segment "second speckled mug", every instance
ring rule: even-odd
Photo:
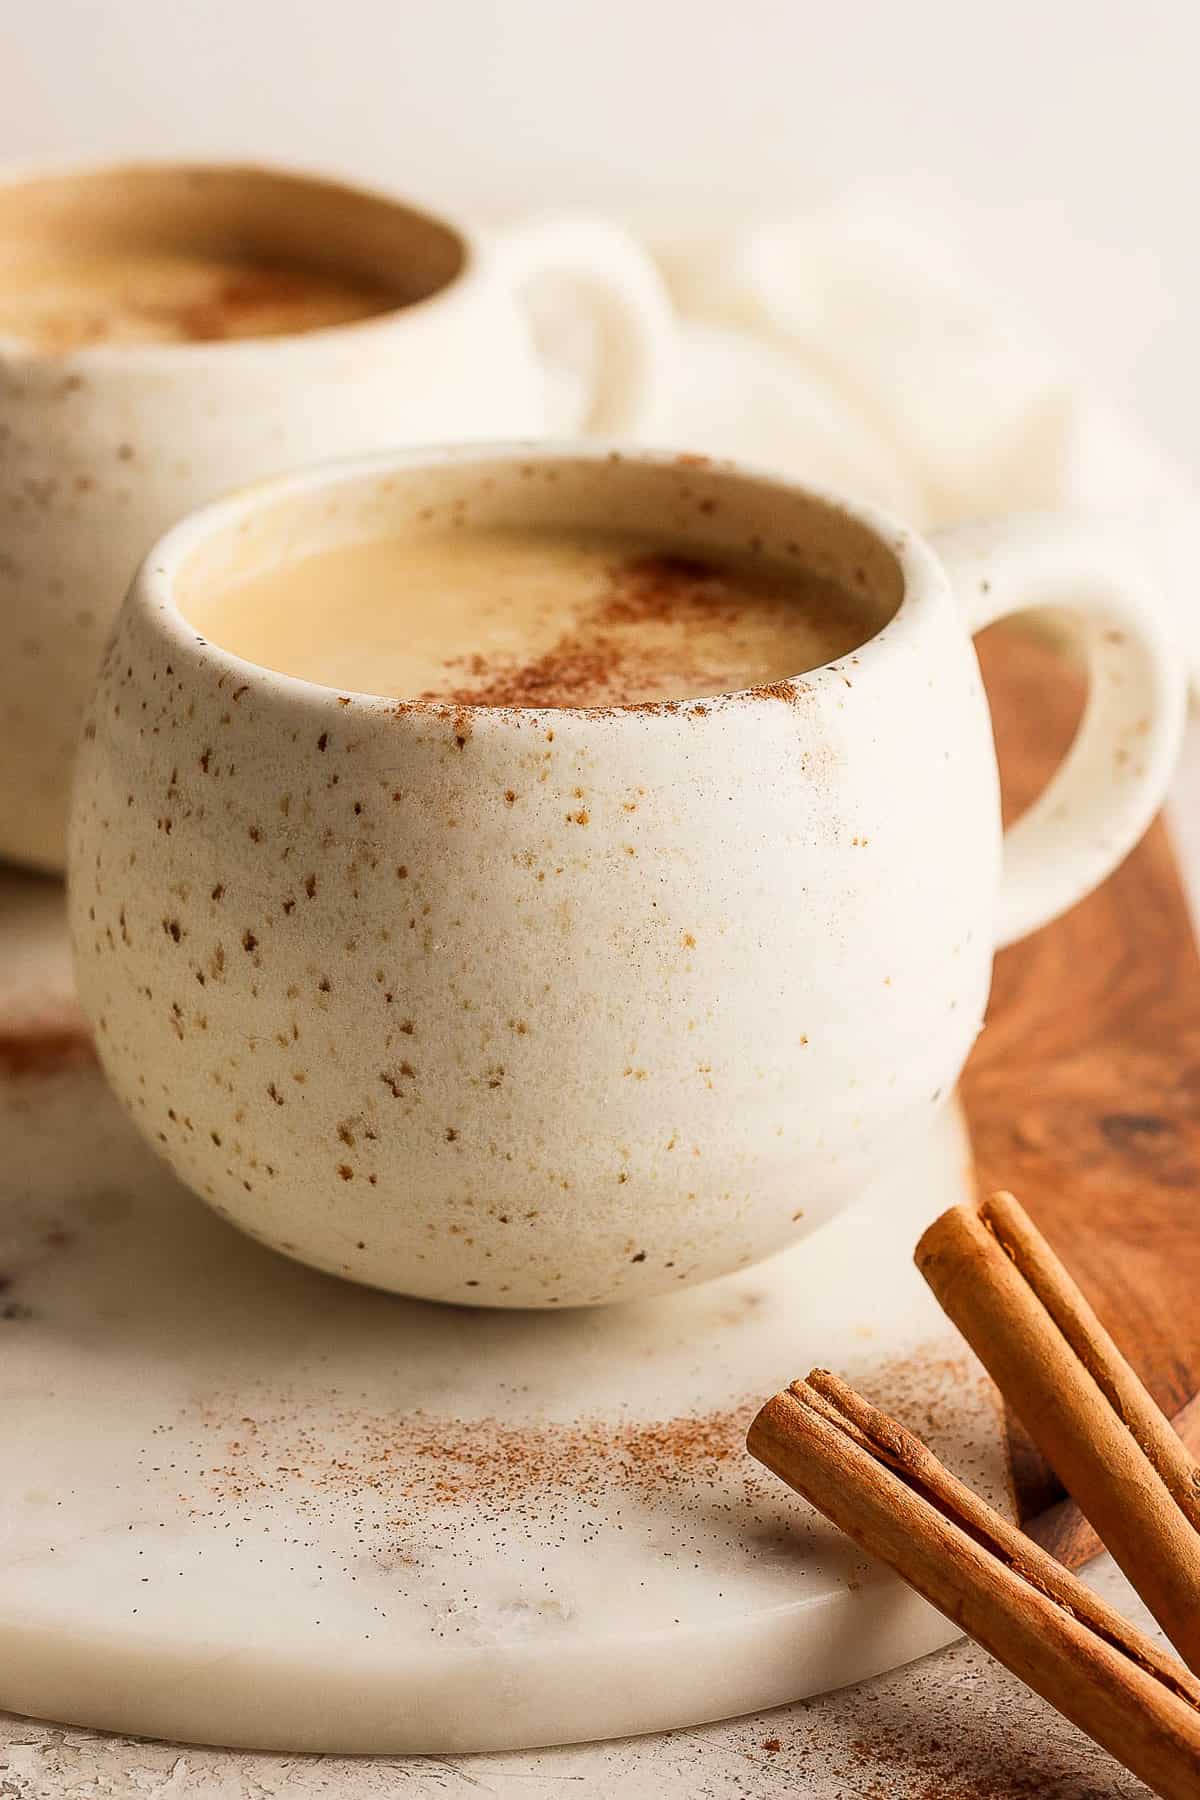
[[[0,173],[0,291],[14,286],[47,245],[110,255],[136,248],[160,253],[236,253],[253,265],[295,264],[375,282],[391,303],[367,317],[311,330],[254,336],[210,336],[203,321],[190,341],[101,341],[62,348],[0,335],[0,856],[54,872],[63,866],[69,783],[82,711],[122,596],[142,556],[169,525],[215,495],[312,460],[440,439],[486,438],[547,430],[547,388],[521,297],[526,286],[553,278],[579,289],[598,326],[597,391],[590,425],[634,436],[652,428],[667,377],[673,326],[667,297],[648,258],[616,226],[585,218],[547,219],[483,239],[414,209],[394,195],[295,171],[234,165],[145,163],[85,168],[17,168]]]
[[[983,1016],[994,946],[1033,929],[1092,888],[1134,843],[1164,794],[1181,730],[1184,678],[1140,566],[1066,520],[1016,520],[927,543],[867,507],[703,460],[513,446],[396,455],[307,473],[217,504],[173,530],[148,558],[126,602],[87,720],[72,817],[70,906],[79,984],[110,1079],[148,1138],[197,1192],[251,1234],[312,1265],[405,1293],[469,1304],[558,1308],[647,1296],[743,1266],[798,1238],[852,1200],[950,1093]],[[626,709],[466,708],[340,692],[264,670],[198,638],[186,609],[204,591],[340,543],[430,529],[458,524],[564,524],[647,531],[702,552],[751,544],[876,595],[888,622],[848,658],[767,689]],[[1030,605],[1072,606],[1092,670],[1092,698],[1079,740],[1044,796],[1002,842],[992,731],[969,632]]]

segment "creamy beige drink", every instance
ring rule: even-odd
[[[187,616],[208,639],[261,666],[331,687],[391,696],[490,706],[605,706],[698,697],[770,684],[843,656],[870,637],[882,621],[870,600],[795,568],[753,557],[676,555],[654,540],[601,531],[494,527],[419,534],[325,550],[186,603]]]
[[[257,260],[233,252],[124,243],[113,247],[77,250],[65,245],[39,243],[20,256],[0,257],[0,338],[15,338],[44,353],[109,344],[174,343],[295,334],[352,322],[392,309],[401,303],[393,291],[351,272],[313,267],[298,262]]]

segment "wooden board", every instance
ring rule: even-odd
[[[1200,955],[1168,832],[1161,820],[1116,874],[1073,912],[998,957],[988,1023],[965,1072],[963,1089],[980,1186],[1014,1190],[1074,1273],[1105,1324],[1166,1411],[1189,1438],[1200,1438],[1200,1362]],[[1051,644],[1002,628],[986,634],[979,647],[995,718],[1007,818],[1036,796],[1072,735],[1082,702],[1082,678]],[[1014,1420],[1008,1422],[1014,1481],[1023,1520],[1042,1516],[1036,1533],[1068,1560],[1082,1561],[1096,1546],[1071,1510],[1059,1505],[1063,1492]]]

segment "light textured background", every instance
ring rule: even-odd
[[[486,0],[0,0],[0,155],[186,150],[291,158],[392,180],[418,196],[484,213],[583,201],[656,217],[721,216],[878,190],[935,222],[1093,374],[1200,471],[1200,230],[1200,108],[1194,103],[1200,12],[1192,0],[905,0]]]

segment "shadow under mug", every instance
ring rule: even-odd
[[[62,867],[70,770],[87,693],[121,598],[141,557],[170,524],[219,494],[323,456],[354,455],[397,445],[546,432],[550,394],[523,302],[524,290],[548,279],[578,287],[599,329],[595,389],[584,426],[633,436],[651,434],[660,411],[673,331],[669,302],[649,258],[616,226],[589,218],[548,219],[484,238],[413,208],[390,194],[302,173],[254,166],[141,164],[86,168],[13,168],[0,177],[0,284],[19,280],[21,260],[41,248],[113,254],[128,246],[294,262],[370,278],[395,293],[395,306],[357,322],[291,335],[177,343],[100,343],[60,352],[0,336],[0,752],[0,855],[48,870]]]
[[[115,1089],[148,1139],[196,1192],[249,1233],[314,1266],[408,1294],[467,1304],[558,1307],[646,1297],[742,1267],[794,1241],[855,1200],[945,1104],[983,1019],[994,949],[1047,921],[1098,883],[1139,837],[1165,793],[1181,733],[1185,680],[1154,589],[1136,558],[1067,518],[1015,518],[926,541],[870,507],[705,459],[515,445],[412,452],[311,471],[216,504],[176,528],[151,552],[129,594],[88,715],[72,815],[70,909],[79,991]],[[625,528],[696,555],[747,548],[870,592],[884,624],[848,656],[764,689],[641,706],[545,710],[408,702],[334,690],[263,669],[198,636],[187,615],[199,596],[306,554],[380,535],[435,533],[446,523]],[[1003,836],[993,733],[970,633],[1037,605],[1067,610],[1091,668],[1090,700],[1076,742],[1040,800]]]

